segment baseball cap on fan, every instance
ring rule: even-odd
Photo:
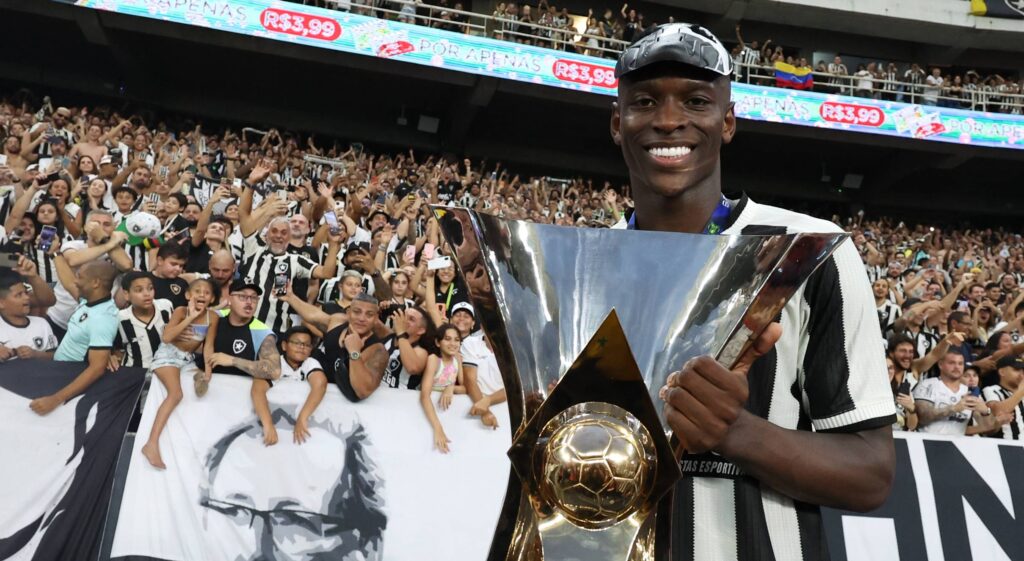
[[[663,62],[675,62],[713,73],[720,76],[730,76],[733,71],[733,62],[728,50],[716,36],[704,27],[696,24],[676,23],[658,25],[638,38],[621,53],[615,68],[615,78],[621,78],[653,64]]]

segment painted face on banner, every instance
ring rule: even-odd
[[[364,454],[348,454],[348,437],[329,426],[309,426],[310,437],[303,445],[294,444],[291,419],[283,415],[274,415],[279,441],[273,446],[264,446],[261,432],[256,425],[229,442],[221,444],[219,461],[211,467],[208,493],[200,502],[208,510],[209,532],[221,535],[251,536],[249,547],[238,558],[250,561],[315,561],[319,559],[379,559],[380,547],[366,549],[353,535],[352,523],[342,517],[342,512],[350,512],[351,493],[343,493],[351,472],[363,472],[360,466],[346,466],[347,457],[360,457]]]

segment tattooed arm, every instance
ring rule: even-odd
[[[388,361],[388,355],[382,344],[377,343],[362,350],[361,355],[358,360],[350,361],[349,368],[350,383],[358,396],[363,399],[369,396],[379,386]]]
[[[259,349],[257,359],[252,361],[229,355],[225,353],[215,353],[207,360],[211,367],[221,366],[235,367],[249,374],[254,378],[264,380],[276,380],[281,376],[280,356],[276,346],[276,336],[268,335],[263,341]]]

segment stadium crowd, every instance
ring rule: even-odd
[[[1013,71],[986,73],[977,70],[923,65],[917,62],[871,61],[850,68],[838,54],[831,60],[812,61],[802,48],[785,47],[768,38],[762,42],[744,40],[741,27],[736,25],[736,40],[731,53],[736,64],[738,80],[765,85],[775,85],[774,65],[778,61],[815,75],[815,91],[930,105],[1012,114],[1024,114],[1024,77]],[[307,3],[461,33],[478,34],[485,32],[496,39],[606,58],[616,58],[623,48],[658,22],[646,20],[644,14],[626,2],[617,10],[607,7],[599,13],[589,9],[584,24],[579,25],[566,7],[560,8],[546,0],[539,0],[535,5],[527,2],[501,2],[496,5],[488,25],[471,25],[471,18],[477,16],[459,2],[451,3],[447,0],[356,0],[349,2],[306,0]]]
[[[85,363],[82,374],[70,385],[30,405],[39,415],[52,411],[108,371],[124,366],[149,368],[169,390],[143,452],[152,464],[162,466],[157,437],[182,396],[182,372],[202,397],[216,372],[252,376],[252,402],[263,423],[266,444],[277,442],[265,395],[272,383],[308,383],[311,392],[296,424],[295,439],[308,437],[307,422],[331,383],[350,401],[360,401],[381,388],[417,390],[437,448],[446,452],[449,443],[435,410],[467,394],[479,423],[496,428],[492,406],[506,399],[493,351],[476,323],[475,313],[429,204],[459,205],[509,218],[579,227],[611,227],[633,206],[626,187],[577,178],[523,177],[501,165],[404,153],[371,154],[356,142],[345,148],[300,133],[236,128],[213,131],[191,122],[119,114],[106,107],[54,107],[48,98],[36,105],[21,96],[0,104],[0,128],[5,138],[0,163],[0,361],[34,357]],[[1024,425],[1024,338],[1024,242],[1019,234],[998,230],[954,230],[859,217],[842,224],[854,234],[873,287],[901,429],[1019,439]]]

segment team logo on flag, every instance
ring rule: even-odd
[[[1024,0],[1003,0],[1008,8],[1015,11],[1020,14],[1024,16]]]
[[[241,353],[248,346],[244,340],[236,339],[233,343],[232,349],[235,354]]]

